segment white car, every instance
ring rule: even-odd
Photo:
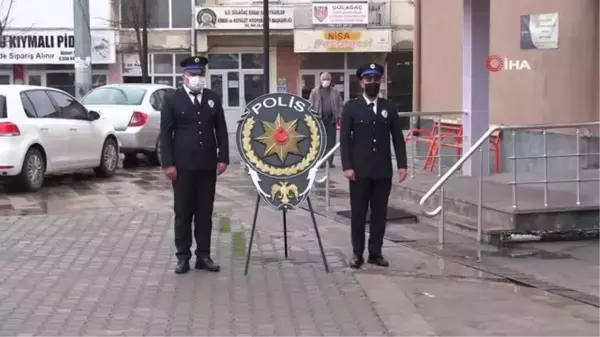
[[[160,112],[164,103],[165,96],[176,89],[172,87],[158,84],[111,84],[96,88],[82,98],[82,102],[88,109],[96,111],[104,118],[111,121],[121,145],[121,152],[125,154],[126,161],[140,153],[147,155],[152,165],[160,166]]]
[[[97,175],[105,177],[113,176],[118,166],[119,144],[111,123],[101,119],[97,112],[89,111],[73,97],[63,91],[46,87],[18,85],[0,85],[0,181],[15,189],[27,191],[36,191],[42,187],[45,175],[70,172],[90,168],[94,168]]]

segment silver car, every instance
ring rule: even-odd
[[[88,110],[97,111],[102,118],[112,122],[117,136],[121,144],[121,152],[125,154],[125,160],[132,159],[138,152],[147,155],[152,165],[160,165],[160,142],[159,138],[160,128],[160,112],[164,103],[165,96],[176,89],[170,86],[155,84],[112,84],[99,87],[91,91],[83,98],[82,102]]]

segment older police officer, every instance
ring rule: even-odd
[[[386,267],[390,264],[382,256],[382,245],[385,232],[388,201],[391,190],[393,173],[390,144],[390,134],[395,151],[398,177],[401,183],[406,177],[407,158],[402,128],[395,104],[388,100],[378,97],[384,68],[380,64],[370,63],[359,68],[356,74],[363,89],[363,95],[346,103],[342,115],[340,135],[342,165],[345,177],[349,179],[351,204],[351,234],[353,250],[353,257],[349,264],[353,268],[359,268],[364,264],[365,232],[367,210],[371,208],[368,263]]]
[[[174,272],[179,274],[188,272],[190,268],[192,237],[192,219],[194,223],[194,235],[196,243],[196,268],[216,272],[221,269],[210,257],[212,217],[217,175],[224,173],[229,163],[228,133],[220,95],[215,92],[205,88],[205,72],[208,59],[198,56],[185,59],[180,64],[185,70],[183,75],[184,85],[166,98],[161,114],[161,156],[164,173],[172,182],[174,190],[175,218],[175,237],[176,255],[178,262]]]

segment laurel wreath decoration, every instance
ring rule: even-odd
[[[317,158],[320,144],[320,139],[319,130],[316,121],[310,115],[306,115],[304,119],[310,133],[310,141],[311,141],[307,155],[299,162],[289,167],[280,168],[269,165],[260,159],[252,148],[251,132],[255,124],[254,118],[252,117],[246,119],[242,132],[242,147],[250,163],[256,167],[260,172],[274,176],[291,176],[303,171],[310,166],[313,161]]]

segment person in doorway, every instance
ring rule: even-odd
[[[367,262],[379,266],[387,267],[389,264],[382,255],[382,247],[386,224],[388,201],[391,190],[393,173],[390,143],[390,134],[396,156],[398,180],[402,182],[406,177],[407,160],[405,143],[396,106],[392,101],[378,97],[384,68],[380,64],[370,63],[359,68],[356,74],[363,89],[363,95],[346,103],[343,110],[340,133],[341,157],[344,176],[349,180],[351,212],[351,233],[353,256],[349,264],[353,268],[359,268],[364,264],[365,232],[367,212],[371,207],[370,226],[370,233],[368,245],[369,255]]]
[[[210,257],[213,206],[214,202],[217,176],[224,173],[229,163],[228,132],[220,95],[215,92],[205,88],[205,72],[208,59],[199,56],[185,59],[180,64],[184,69],[184,85],[166,98],[161,114],[161,130],[160,137],[162,166],[165,174],[172,182],[174,193],[176,255],[178,262],[175,268],[175,274],[187,273],[190,269],[192,238],[192,220],[194,223],[194,235],[196,243],[196,269],[204,269],[217,273],[221,268]]]
[[[327,152],[331,150],[335,144],[337,140],[336,132],[337,126],[340,120],[343,107],[343,100],[340,93],[335,87],[331,85],[331,74],[327,72],[323,72],[320,76],[320,85],[313,89],[310,94],[309,99],[315,111],[322,117],[326,130],[327,148]],[[329,159],[330,167],[336,167],[333,163],[333,154]]]

